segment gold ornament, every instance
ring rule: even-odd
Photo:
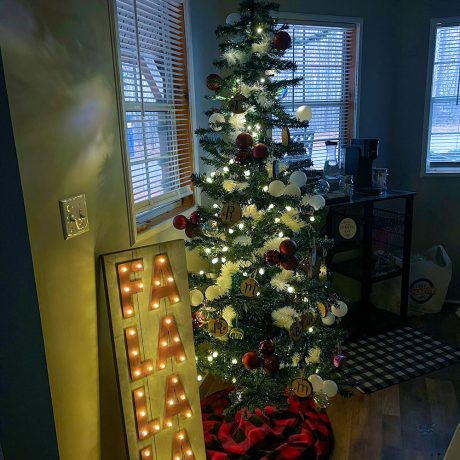
[[[326,409],[330,404],[329,398],[328,397],[324,392],[320,391],[313,396],[313,398],[318,408],[322,409]]]
[[[311,383],[307,380],[303,378],[299,377],[292,380],[291,384],[291,388],[295,395],[301,398],[305,398],[311,396],[313,392],[313,389]]]
[[[221,318],[216,318],[218,319],[213,319],[209,320],[208,325],[208,332],[215,337],[222,337],[226,335],[228,331],[229,327],[227,322],[225,319]]]
[[[229,337],[233,339],[240,340],[242,340],[244,337],[244,333],[243,329],[239,328],[232,328],[229,333]]]
[[[296,321],[290,326],[289,333],[291,340],[296,341],[300,340],[302,336],[303,331],[302,324],[300,321]]]
[[[303,330],[306,331],[314,324],[315,317],[313,313],[309,311],[305,311],[301,316],[301,321]]]
[[[319,273],[319,279],[322,283],[323,282],[327,280],[327,268],[325,264],[323,262],[320,266]]]
[[[285,126],[285,127],[282,128],[282,142],[283,146],[288,146],[290,143],[290,132],[289,128]]]
[[[317,305],[318,310],[320,314],[323,318],[327,316],[328,312],[328,309],[324,303],[320,302]]]
[[[223,223],[230,225],[236,224],[241,220],[242,216],[242,211],[241,207],[237,201],[231,201],[224,204],[220,213],[220,217]]]
[[[259,292],[260,288],[258,282],[253,278],[248,278],[244,280],[243,280],[240,285],[240,290],[242,294],[246,297],[252,297],[256,296]]]
[[[245,97],[241,94],[236,94],[229,102],[229,107],[232,112],[236,114],[240,114],[245,112],[246,111],[247,103],[247,98]]]

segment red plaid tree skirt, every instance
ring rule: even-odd
[[[333,445],[333,437],[331,425],[326,412],[318,412],[312,399],[300,401],[296,398],[289,398],[290,406],[289,410],[280,411],[272,406],[265,407],[265,413],[258,409],[252,414],[247,414],[245,419],[242,410],[238,412],[233,420],[224,420],[223,411],[230,404],[225,390],[206,397],[202,402],[202,413],[206,448],[208,460],[231,460],[235,459],[256,460],[294,460],[298,459],[317,460],[327,459]]]

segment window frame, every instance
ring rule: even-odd
[[[294,13],[281,11],[277,15],[279,23],[333,27],[345,27],[354,26],[356,31],[354,56],[355,60],[354,71],[353,82],[354,93],[352,94],[353,108],[351,114],[352,118],[350,138],[359,137],[360,96],[361,92],[361,66],[362,44],[362,38],[363,18],[357,17],[334,16],[326,15],[315,15],[299,13]],[[313,169],[323,169],[316,167]]]
[[[122,63],[120,53],[116,0],[110,0],[109,5],[109,11],[111,32],[113,67],[115,78],[115,83],[117,106],[117,114],[119,129],[122,158],[123,173],[130,242],[131,246],[147,239],[154,234],[167,229],[171,227],[171,219],[179,212],[188,215],[196,209],[197,205],[201,204],[201,198],[192,185],[191,203],[180,204],[181,199],[158,208],[138,211],[134,199],[134,194],[131,174],[126,115],[128,108],[124,100],[123,90]],[[196,105],[191,101],[195,101],[195,94],[192,35],[191,30],[190,0],[183,0],[183,10],[184,18],[183,25],[186,44],[185,48],[186,68],[188,83],[188,105],[190,124],[190,161],[192,165],[192,171],[196,171],[199,164],[199,147],[194,132],[197,126],[197,116]],[[146,103],[150,105],[156,103]]]
[[[448,174],[448,177],[460,177],[460,164],[456,167],[451,167],[447,166],[430,169],[428,163],[428,150],[432,113],[431,109],[432,103],[432,87],[434,72],[434,66],[436,46],[436,38],[438,26],[460,26],[460,16],[456,17],[433,18],[430,22],[430,29],[428,53],[427,74],[424,114],[421,164],[420,177],[444,177]]]

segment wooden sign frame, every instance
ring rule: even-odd
[[[111,328],[112,342],[117,369],[119,394],[121,401],[128,455],[130,460],[206,460],[194,346],[184,240],[175,241],[147,246],[101,256],[105,290]]]

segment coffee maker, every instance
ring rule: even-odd
[[[374,161],[378,156],[378,151],[379,139],[352,139],[350,145],[345,147],[345,174],[354,176],[354,189],[355,193],[365,195],[378,195],[382,193],[382,187],[374,187],[372,183],[372,166]]]

